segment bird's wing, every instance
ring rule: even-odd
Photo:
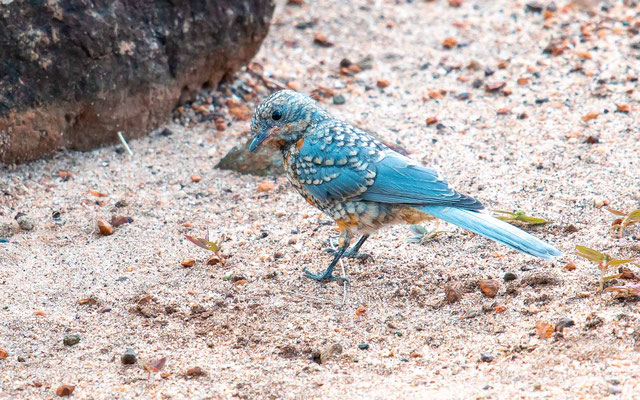
[[[377,153],[379,149],[367,145],[372,141],[367,137],[361,137],[345,130],[340,126],[329,126],[331,138],[328,144],[324,137],[307,139],[300,149],[295,161],[295,167],[298,181],[314,199],[320,203],[341,202],[349,199],[358,200],[363,193],[373,184],[376,176],[375,165],[372,161],[371,153]]]
[[[362,195],[363,200],[385,203],[398,203],[416,205],[450,206],[470,210],[479,210],[483,208],[482,204],[472,197],[461,194],[450,188],[446,180],[435,171],[420,165],[414,161],[391,150],[384,151],[385,157],[375,163],[377,175],[374,182]]]

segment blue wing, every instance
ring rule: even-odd
[[[416,205],[450,206],[470,210],[479,210],[483,208],[482,204],[472,197],[461,194],[450,188],[446,180],[438,175],[436,171],[419,165],[410,159],[388,149],[385,153],[386,157],[376,163],[377,175],[374,184],[370,186],[362,196],[363,200],[385,203],[398,203]]]

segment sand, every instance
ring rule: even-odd
[[[640,207],[638,55],[638,10],[614,1],[607,11],[584,12],[559,5],[553,16],[528,11],[523,2],[465,0],[460,8],[445,2],[333,1],[278,6],[271,30],[255,61],[263,66],[265,76],[308,93],[323,86],[345,97],[345,105],[335,105],[329,97],[322,102],[332,113],[409,150],[411,157],[441,171],[454,187],[481,200],[490,209],[522,210],[552,222],[529,230],[566,253],[554,262],[534,259],[444,223],[442,236],[425,244],[408,243],[408,226],[395,226],[376,233],[364,247],[374,260],[344,262],[351,283],[346,298],[340,283],[320,284],[303,278],[302,268],[320,271],[331,261],[323,241],[336,233],[331,221],[298,197],[284,177],[262,178],[213,168],[229,149],[248,140],[248,122],[229,115],[224,101],[231,99],[251,109],[268,92],[254,74],[241,72],[215,96],[225,131],[217,131],[215,122],[169,123],[170,137],[157,132],[129,143],[135,155],[117,152],[119,144],[88,152],[60,152],[52,159],[0,169],[0,218],[6,226],[19,212],[34,223],[34,229],[3,232],[9,243],[0,243],[0,358],[0,398],[54,398],[60,384],[74,385],[73,399],[355,398],[637,398],[640,394],[640,324],[638,301],[598,293],[600,273],[594,264],[573,255],[576,244],[591,247],[621,258],[640,258],[640,232],[636,224],[620,240],[608,232],[613,217],[601,204],[628,211]],[[210,253],[186,241],[185,234],[202,237],[208,228],[227,258],[225,265],[206,265]],[[97,218],[109,221],[115,215],[133,218],[108,237],[98,233]],[[554,326],[565,317],[576,324],[543,340],[535,329],[537,322]],[[372,69],[339,73],[342,58],[356,62],[371,54]],[[496,298],[485,297],[476,284],[486,278],[500,283]],[[150,379],[141,365],[166,357],[166,366]],[[451,304],[444,299],[447,285],[456,285],[463,298]],[[137,363],[124,366],[120,357],[130,347],[138,354]],[[315,33],[324,34],[333,47],[312,44]],[[62,339],[71,333],[81,336],[78,345],[65,346]],[[542,52],[553,38],[561,41],[553,56]],[[233,95],[243,82],[251,90],[246,99]],[[318,19],[312,27],[298,30],[294,24]],[[441,43],[450,36],[458,45],[448,50]],[[271,190],[257,191],[263,181],[275,182]],[[188,376],[192,367],[201,367],[204,376]],[[182,267],[181,260],[195,258],[193,267]],[[502,280],[507,271],[517,275],[514,281]],[[629,112],[618,112],[618,105],[629,105]],[[576,270],[563,268],[572,261]],[[439,120],[427,126],[427,117]]]

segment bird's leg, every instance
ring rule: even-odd
[[[343,257],[350,258],[359,259],[364,260],[362,259],[372,258],[371,254],[365,253],[357,253],[366,240],[367,240],[370,235],[366,234],[361,236],[357,243],[350,249],[344,252]],[[327,247],[324,251],[335,255],[341,250]]]
[[[307,277],[314,280],[319,281],[346,280],[346,277],[334,276],[333,271],[338,262],[348,248],[350,243],[350,238],[349,233],[345,231],[341,233],[339,240],[339,244],[340,246],[336,252],[334,258],[330,264],[327,268],[324,273],[320,274],[314,274],[309,271],[305,268],[304,271]]]

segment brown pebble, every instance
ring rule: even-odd
[[[438,121],[437,117],[433,116],[426,118],[426,124],[428,125],[432,125],[438,122]]]
[[[456,302],[460,300],[462,298],[462,294],[457,284],[449,284],[445,286],[445,298],[447,302],[451,304]]]
[[[195,260],[193,259],[184,259],[181,261],[181,265],[184,267],[193,267],[195,264]]]
[[[630,106],[627,104],[618,104],[617,107],[617,111],[620,112],[625,113],[629,113],[630,111]]]
[[[463,3],[463,1],[461,0],[449,0],[449,6],[454,7],[461,7]]]
[[[478,282],[478,285],[482,293],[487,297],[493,298],[496,296],[499,289],[499,284],[497,281],[493,280],[482,280]]]
[[[99,218],[97,221],[98,228],[100,233],[103,235],[109,235],[113,234],[114,230],[113,226],[111,224],[104,220]]]
[[[192,377],[198,377],[206,375],[205,371],[200,367],[192,367],[188,369],[186,375]]]
[[[390,84],[390,82],[388,80],[384,79],[379,79],[376,84],[378,88],[385,88],[389,86]]]
[[[546,322],[542,321],[538,321],[535,325],[535,329],[537,334],[540,339],[547,339],[549,338],[553,335],[554,331],[554,327],[550,324]]]
[[[273,181],[267,181],[264,181],[259,184],[258,183],[257,191],[260,192],[266,192],[270,191],[274,189],[275,185]]]
[[[75,386],[63,384],[56,389],[56,392],[57,396],[63,397],[70,396],[73,392],[75,390]]]
[[[133,222],[133,218],[126,216],[113,216],[110,224],[117,228],[118,227],[124,224],[128,224]]]
[[[70,179],[71,179],[72,175],[70,172],[66,171],[59,171],[58,173],[58,177],[62,179],[60,180],[67,181]]]
[[[192,175],[191,178],[192,182],[197,183],[201,181],[202,180],[201,176],[197,175]]]
[[[335,44],[328,40],[327,36],[321,33],[315,33],[313,43],[323,47],[331,47]]]
[[[222,260],[218,255],[214,254],[210,256],[206,263],[206,264],[211,266],[216,265],[221,265],[223,264]]]
[[[590,112],[586,114],[582,117],[582,118],[583,121],[587,121],[595,119],[599,116],[599,113],[595,112]]]
[[[571,261],[572,262],[567,263],[564,267],[565,270],[569,271],[573,271],[577,268],[575,263]]]
[[[497,82],[492,82],[486,85],[486,91],[491,92],[495,92],[505,87],[506,85],[507,84],[503,81],[495,81]]]
[[[458,43],[456,39],[452,37],[448,37],[444,39],[442,43],[443,47],[447,49],[451,49],[455,47]]]
[[[8,357],[8,353],[4,349],[0,348],[0,360],[3,359],[7,358]]]

